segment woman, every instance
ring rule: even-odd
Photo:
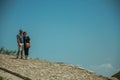
[[[29,35],[28,37],[26,32],[23,32],[23,37],[24,35],[23,39],[24,43],[24,49],[25,59],[28,59],[29,52],[30,44],[30,40]]]

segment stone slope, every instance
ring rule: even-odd
[[[8,73],[18,77],[22,79],[20,80],[111,80],[109,79],[108,78],[101,75],[99,75],[93,72],[91,72],[87,70],[83,69],[79,67],[74,66],[60,62],[49,62],[44,60],[32,59],[27,60],[21,59],[15,59],[15,56],[6,55],[0,54],[0,69],[5,72],[9,72]],[[11,80],[17,80],[13,78],[12,78]],[[4,76],[2,75],[0,74],[0,76]]]
[[[0,70],[0,80],[24,80],[20,78],[9,73],[2,70]]]
[[[120,80],[120,71],[115,74],[111,76],[114,77]]]

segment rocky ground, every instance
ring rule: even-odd
[[[91,72],[82,68],[75,66],[74,66],[60,62],[49,62],[44,60],[32,59],[25,60],[23,59],[15,59],[15,56],[6,55],[0,54],[0,74],[1,80],[3,79],[1,78],[6,78],[8,80],[113,80],[111,79],[110,79],[101,75],[99,75],[93,72]]]
[[[2,70],[0,70],[0,80],[22,80],[22,79],[16,76]]]

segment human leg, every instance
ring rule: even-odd
[[[23,52],[24,46],[22,42],[20,48],[21,56],[21,60],[23,57]]]
[[[20,47],[18,45],[17,57],[15,58],[19,58],[20,52]]]
[[[25,59],[28,59],[28,56],[29,48],[26,48],[25,51]]]

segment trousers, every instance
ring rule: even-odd
[[[22,59],[23,56],[23,54],[24,44],[22,43],[20,43],[20,46],[18,46],[17,59],[19,56],[20,54]]]

